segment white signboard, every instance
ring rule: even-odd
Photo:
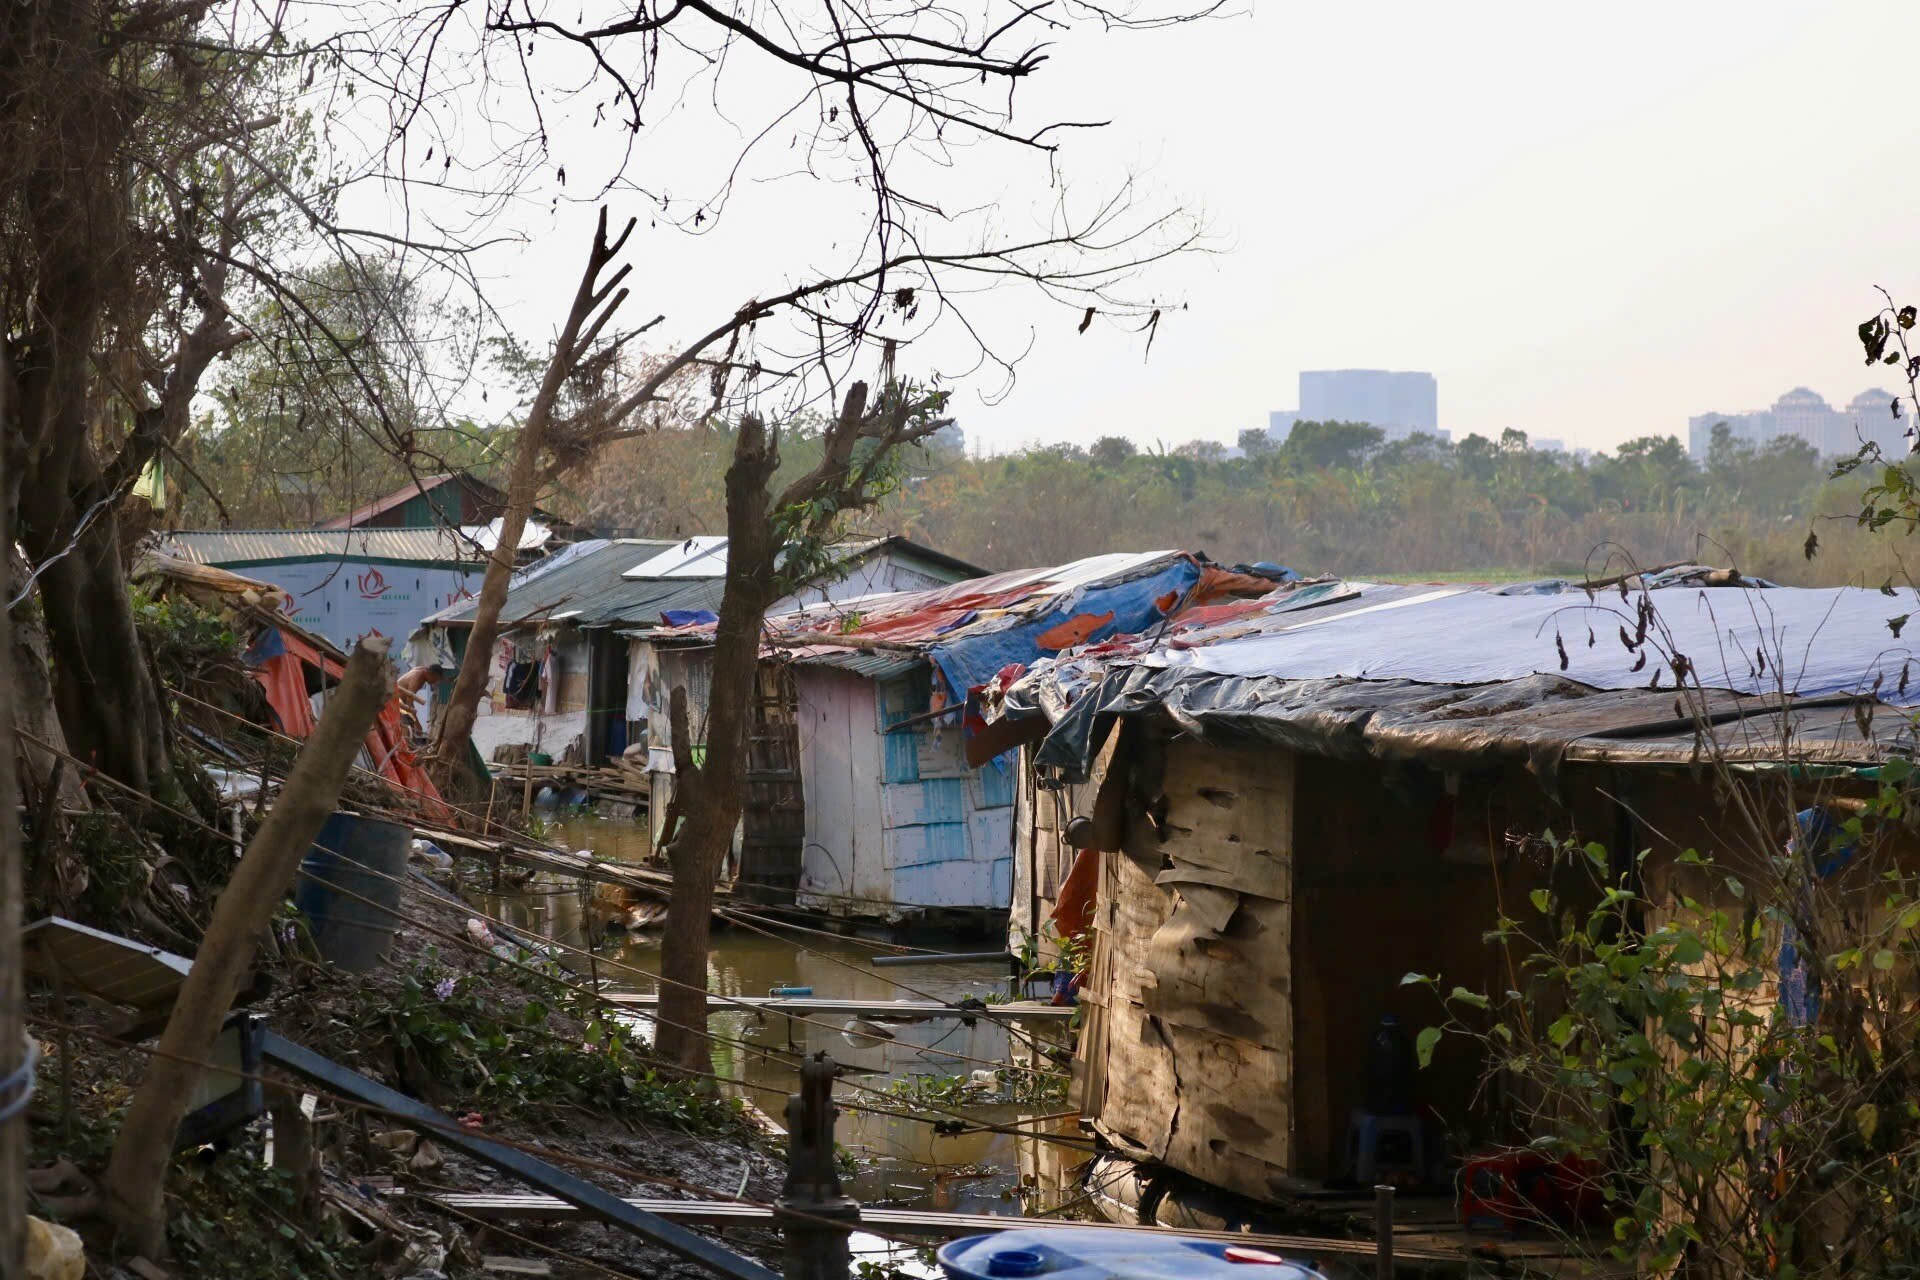
[[[484,575],[484,566],[465,567],[346,558],[250,564],[234,571],[279,587],[293,596],[293,620],[349,651],[361,637],[376,632],[395,641],[391,656],[400,662],[408,638],[424,618],[478,592]]]

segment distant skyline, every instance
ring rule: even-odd
[[[1023,360],[1009,395],[985,404],[983,382],[962,380],[953,407],[968,438],[995,450],[1124,434],[1144,445],[1233,437],[1288,404],[1300,370],[1360,367],[1429,370],[1446,386],[1441,424],[1457,438],[1512,426],[1580,448],[1610,448],[1635,435],[1687,435],[1687,419],[1713,406],[1751,411],[1804,384],[1839,406],[1881,379],[1863,365],[1853,330],[1880,302],[1873,286],[1920,299],[1920,266],[1911,263],[1909,211],[1920,204],[1920,171],[1903,161],[1915,130],[1903,108],[1862,106],[1862,91],[1894,51],[1920,43],[1920,6],[1894,3],[1625,3],[1605,9],[1509,3],[1441,6],[1386,0],[1367,6],[1278,6],[1148,33],[1071,34],[1025,90],[1031,118],[1111,119],[1111,126],[1071,137],[1058,180],[1028,156],[995,161],[979,200],[1028,205],[1136,175],[1145,199],[1182,203],[1207,215],[1216,252],[1160,265],[1149,286],[1168,309],[1152,338],[1100,326],[1076,334],[1076,318],[1013,290],[979,304]],[[743,201],[722,224],[728,253],[644,221],[633,250],[646,312],[666,312],[661,335],[680,335],[805,268],[844,228],[797,219],[780,200]],[[568,198],[551,208],[527,199],[517,225],[530,242],[492,260],[493,296],[526,335],[550,333],[576,277],[593,204]],[[901,367],[963,369],[948,353],[907,348]],[[617,145],[601,133],[578,146]]]

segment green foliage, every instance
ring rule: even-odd
[[[545,1105],[566,1104],[669,1121],[691,1132],[738,1133],[743,1122],[737,1105],[715,1095],[700,1083],[656,1072],[648,1048],[627,1026],[610,1018],[563,981],[545,983],[504,967],[489,975],[486,983],[421,966],[406,978],[396,999],[382,1004],[379,1015],[397,1048],[418,1063],[424,1077],[472,1099],[483,1110],[511,1112]],[[498,982],[520,983],[532,996],[516,1009],[490,996]],[[584,1033],[562,1036],[549,1025],[555,1013],[564,1013],[584,1024]]]
[[[329,1280],[346,1275],[367,1274],[374,1261],[347,1232],[340,1217],[300,1214],[288,1174],[232,1155],[202,1161],[186,1158],[179,1162],[172,1185],[175,1204],[168,1220],[168,1243],[185,1272],[209,1280],[252,1280],[263,1275],[289,1280]]]
[[[1063,1101],[1066,1095],[1066,1080],[1060,1073],[1011,1065],[997,1068],[995,1084],[974,1084],[971,1073],[910,1075],[898,1077],[889,1084],[889,1093],[917,1110],[943,1112],[969,1106],[1017,1104],[1021,1105],[1048,1104]]]
[[[209,671],[237,669],[237,639],[228,621],[220,615],[197,604],[181,593],[157,599],[136,588],[132,596],[133,617],[145,647],[165,687],[195,690],[204,689]]]
[[[1666,892],[1650,902],[1634,877],[1611,878],[1608,851],[1597,845],[1556,844],[1556,889],[1531,893],[1529,919],[1502,919],[1488,940],[1506,953],[1515,988],[1482,994],[1414,973],[1402,981],[1432,988],[1446,1010],[1444,1021],[1419,1033],[1417,1054],[1424,1067],[1446,1039],[1469,1041],[1516,1104],[1515,1141],[1582,1161],[1596,1176],[1614,1227],[1605,1251],[1654,1275],[1682,1265],[1709,1276],[1909,1276],[1920,1253],[1920,1038],[1911,993],[1920,953],[1920,876],[1894,854],[1890,832],[1909,810],[1908,769],[1903,763],[1882,772],[1879,795],[1827,842],[1778,854],[1741,874],[1691,850],[1662,873]],[[1791,1017],[1781,993],[1783,943],[1790,942],[1804,962],[1812,1020]],[[1843,871],[1833,870],[1836,849],[1852,847]]]

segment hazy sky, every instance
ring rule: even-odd
[[[1075,318],[1028,300],[995,300],[993,313],[1017,347],[1033,341],[1011,396],[990,407],[964,389],[956,406],[968,436],[994,449],[1120,432],[1142,441],[1226,438],[1295,403],[1301,368],[1376,367],[1431,370],[1439,379],[1440,423],[1458,435],[1510,426],[1596,448],[1649,432],[1681,434],[1690,413],[1758,408],[1800,383],[1839,403],[1888,377],[1863,367],[1852,328],[1873,309],[1875,283],[1920,296],[1911,241],[1920,189],[1902,65],[1920,41],[1920,6],[1909,4],[1448,4],[1379,2],[1258,5],[1255,12],[1156,33],[1072,38],[1030,86],[1037,115],[1111,116],[1111,129],[1075,138],[1068,175],[1089,188],[1138,172],[1154,197],[1204,212],[1220,252],[1163,267],[1152,291],[1188,306],[1163,324],[1147,359],[1139,339],[1110,331],[1075,335]],[[662,227],[636,240],[637,310],[669,312],[662,333],[687,330],[792,274],[796,240],[833,236],[826,204],[800,214],[747,193],[734,207],[726,265]],[[564,204],[521,215],[534,244],[494,262],[498,297],[532,334],[550,329],[570,292],[590,211]],[[984,198],[1045,197],[1044,172],[1026,158],[973,157]]]

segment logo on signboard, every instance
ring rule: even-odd
[[[363,598],[376,599],[384,595],[388,588],[388,584],[377,568],[370,567],[358,575],[357,582],[359,592]]]

